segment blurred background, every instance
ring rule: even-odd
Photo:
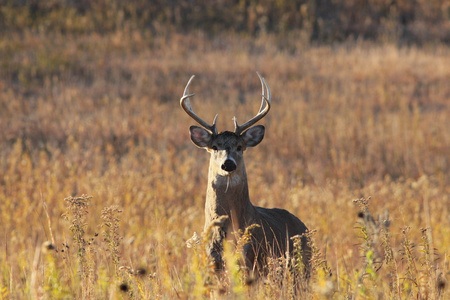
[[[253,36],[270,33],[285,38],[302,38],[304,43],[333,43],[359,39],[375,41],[387,41],[399,44],[423,44],[433,42],[449,43],[450,39],[449,16],[450,10],[448,1],[438,0],[423,1],[381,0],[342,1],[338,0],[303,0],[295,1],[272,0],[254,1],[250,0],[228,1],[198,1],[194,0],[166,1],[146,1],[142,0],[118,1],[106,0],[94,1],[82,0],[78,1],[62,0],[37,1],[31,0],[11,1],[3,0],[1,14],[2,30],[14,30],[19,31],[31,29],[49,32],[76,33],[91,33],[96,32],[100,34],[124,29],[149,31],[155,34],[184,33],[199,30],[208,35],[220,34],[225,32]]]
[[[256,70],[264,76],[272,90],[273,105],[269,114],[260,122],[266,126],[266,137],[259,146],[245,152],[251,200],[257,206],[288,208],[316,233],[315,240],[321,269],[331,270],[331,278],[316,273],[307,297],[377,297],[384,294],[397,299],[416,297],[444,298],[449,294],[450,204],[450,1],[401,0],[209,1],[80,0],[18,1],[0,0],[0,298],[109,298],[130,296],[136,298],[179,298],[204,297],[218,287],[210,279],[206,259],[184,245],[186,240],[203,229],[203,211],[209,155],[191,144],[187,129],[194,123],[178,105],[189,76],[196,75],[191,87],[193,109],[208,122],[219,112],[218,131],[233,129],[233,115],[241,123],[251,118],[259,109],[261,89]],[[263,288],[241,287],[248,297],[287,297],[284,289],[272,282]],[[361,212],[370,209],[376,231],[365,231]],[[75,214],[73,203],[89,203],[80,207],[82,214]],[[142,266],[146,276],[126,271]],[[69,199],[85,194],[93,197],[74,202]],[[47,256],[48,242],[56,252]],[[229,297],[244,295],[228,289]],[[91,265],[80,259],[82,254],[89,258]]]

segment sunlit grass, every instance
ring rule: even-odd
[[[293,295],[293,279],[282,261],[273,261],[267,278],[254,281],[240,273],[232,249],[227,250],[230,268],[225,274],[215,274],[202,246],[187,248],[186,242],[194,232],[202,232],[208,157],[189,142],[188,129],[192,122],[179,107],[178,100],[190,75],[198,75],[191,88],[196,95],[191,102],[196,111],[208,121],[219,111],[218,128],[222,130],[233,128],[232,118],[235,114],[240,122],[249,118],[259,109],[260,85],[255,70],[263,75],[272,89],[273,108],[263,122],[267,130],[266,138],[257,148],[246,151],[250,196],[255,205],[286,208],[300,218],[311,230],[316,253],[312,277],[295,292],[309,298],[427,298],[448,299],[450,233],[449,210],[449,166],[450,136],[449,105],[450,55],[447,47],[421,48],[397,48],[389,45],[359,44],[340,46],[308,47],[293,43],[295,50],[287,52],[279,49],[274,38],[267,36],[255,40],[226,36],[208,39],[198,35],[186,36],[156,37],[147,33],[118,31],[107,35],[51,36],[35,34],[2,36],[0,44],[1,75],[0,88],[0,233],[0,297],[18,299],[32,297],[60,298],[187,298],[217,296],[250,298],[288,298]],[[71,199],[91,199],[80,217],[66,203]]]

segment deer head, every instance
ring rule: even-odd
[[[262,101],[258,114],[243,125],[238,125],[236,117],[234,119],[235,128],[234,132],[226,131],[218,133],[216,126],[217,115],[215,116],[212,126],[204,121],[195,114],[188,99],[195,94],[189,94],[189,86],[195,76],[192,76],[186,85],[183,96],[180,101],[181,106],[186,112],[190,116],[203,127],[191,126],[190,131],[191,140],[195,145],[208,151],[211,155],[211,160],[210,167],[216,169],[216,174],[224,176],[230,176],[234,173],[239,173],[244,172],[243,153],[247,147],[253,147],[259,144],[264,137],[265,129],[263,125],[252,126],[261,119],[269,112],[271,103],[271,94],[270,89],[265,80],[259,73],[257,73],[261,82],[262,88]]]

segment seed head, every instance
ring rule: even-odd
[[[44,251],[51,251],[56,249],[56,248],[51,242],[47,241],[43,243],[42,247]]]
[[[129,285],[126,283],[121,283],[119,286],[120,291],[121,291],[125,293],[129,291]]]
[[[147,274],[147,270],[145,268],[141,267],[141,268],[136,269],[135,274],[138,276],[142,276],[142,277],[146,275]]]

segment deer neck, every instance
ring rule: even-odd
[[[257,212],[255,208],[250,202],[246,171],[243,162],[239,168],[229,175],[221,175],[215,163],[211,162],[209,167],[207,194],[205,206],[205,214],[206,218],[205,227],[220,216],[228,216],[233,223],[233,227],[237,227],[237,229],[243,229],[255,222]]]

